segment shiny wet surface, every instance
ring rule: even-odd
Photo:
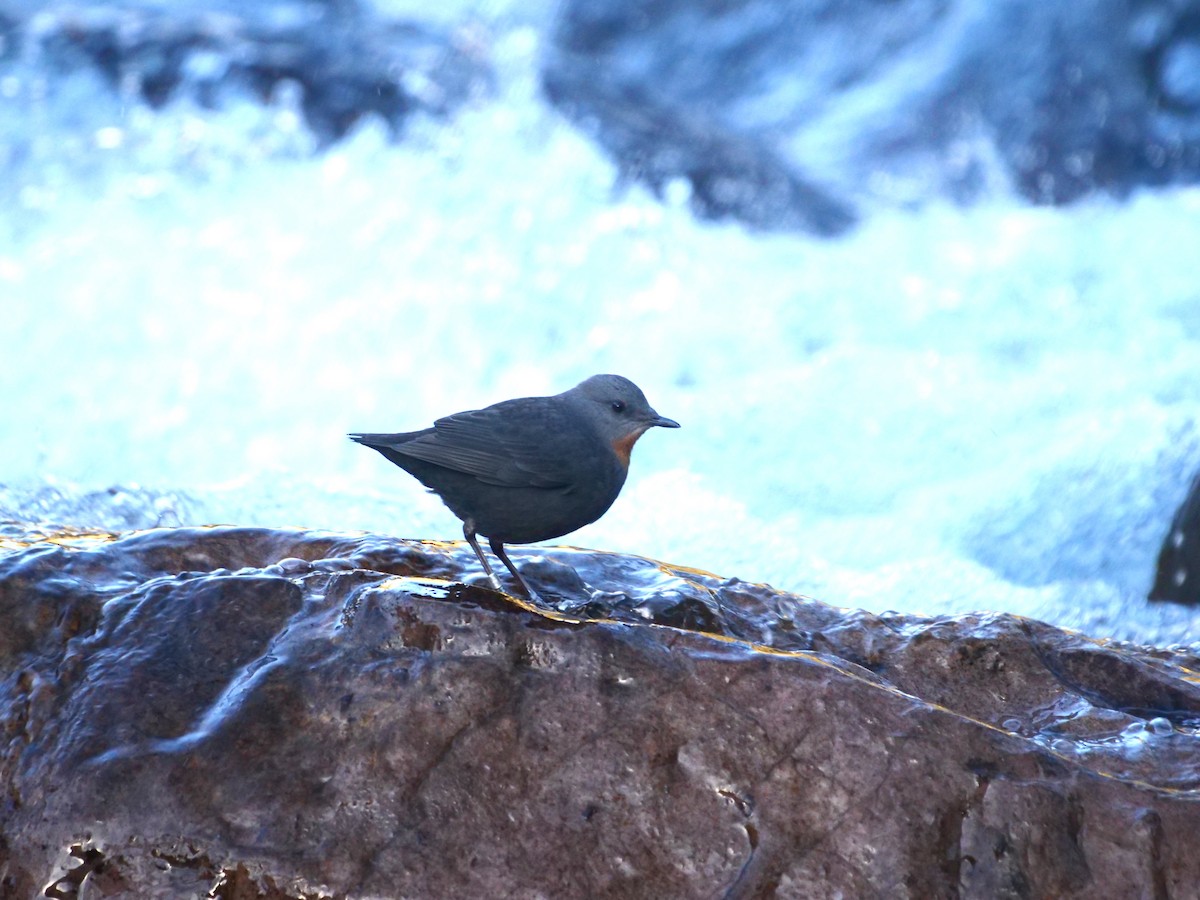
[[[257,896],[274,884],[298,896],[596,896],[598,884],[654,896],[763,896],[788,878],[874,896],[945,896],[1022,879],[1034,896],[1077,896],[1098,883],[1137,897],[1159,885],[1200,881],[1200,863],[1190,851],[1200,777],[1194,660],[1168,651],[1106,645],[1030,620],[997,614],[931,619],[839,609],[770,588],[637,557],[565,548],[521,549],[515,559],[540,596],[536,603],[490,590],[467,546],[360,534],[227,527],[158,529],[119,536],[28,529],[9,523],[0,538],[0,712],[9,740],[0,752],[5,805],[0,819],[11,853],[0,864],[0,885],[14,897],[91,890],[118,897],[226,896],[238,884]]]
[[[1200,663],[1191,655],[1106,645],[1029,620],[1000,614],[934,619],[836,609],[810,599],[649,559],[573,548],[516,549],[512,557],[539,596],[533,602],[491,591],[465,543],[406,541],[381,536],[241,528],[155,529],[118,538],[101,532],[46,532],[8,524],[0,539],[0,581],[15,615],[8,639],[9,655],[22,647],[23,620],[55,615],[70,626],[64,637],[117,642],[121,654],[103,666],[120,667],[139,642],[163,641],[170,664],[186,674],[211,668],[212,660],[189,658],[190,632],[166,625],[178,614],[179,596],[187,596],[199,618],[188,627],[233,631],[223,646],[243,663],[227,682],[215,677],[202,714],[181,712],[159,740],[104,752],[168,752],[213,729],[280,651],[278,630],[326,628],[334,638],[369,608],[380,614],[381,597],[423,599],[531,618],[536,628],[577,627],[603,622],[695,632],[725,638],[740,654],[799,654],[1025,739],[1085,769],[1177,790],[1200,787]],[[469,630],[424,624],[394,598],[381,627],[395,631],[379,645],[464,651],[473,644]],[[223,590],[232,582],[252,588],[253,604],[229,605]],[[55,598],[73,593],[70,616],[51,612]],[[153,677],[182,677],[165,670]],[[160,605],[169,589],[172,606]]]

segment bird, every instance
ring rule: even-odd
[[[482,409],[463,411],[437,419],[431,428],[401,433],[351,433],[349,439],[375,450],[420,481],[463,522],[463,533],[495,590],[505,593],[476,536],[488,537],[489,546],[530,600],[536,596],[505,552],[504,544],[525,544],[561,537],[601,518],[613,504],[626,481],[633,444],[651,427],[680,428],[679,423],[656,413],[635,383],[617,374],[598,374],[559,394],[502,401]]]

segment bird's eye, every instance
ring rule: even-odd
[[[624,402],[620,400],[612,401],[611,406],[613,410],[619,413],[623,412],[625,410],[626,406]]]

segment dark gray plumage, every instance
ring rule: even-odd
[[[678,423],[657,414],[636,384],[618,375],[596,375],[559,395],[506,400],[483,409],[460,412],[437,420],[432,428],[395,434],[350,434],[351,439],[372,448],[414,476],[442,499],[464,523],[464,533],[497,591],[502,589],[477,541],[476,534],[488,536],[490,546],[528,595],[533,594],[504,551],[504,543],[527,543],[559,537],[597,520],[611,507],[624,483],[634,442],[652,426],[679,428]]]

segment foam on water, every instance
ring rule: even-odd
[[[46,84],[19,70],[0,75],[0,287],[5,311],[0,340],[6,370],[3,480],[29,497],[53,482],[65,496],[134,483],[189,496],[182,520],[372,529],[419,537],[455,537],[458,522],[404,473],[344,439],[346,431],[416,429],[441,414],[514,396],[559,391],[598,371],[622,372],[640,384],[657,409],[684,424],[680,432],[652,432],[637,448],[630,484],[608,517],[568,538],[574,544],[629,551],[800,591],[838,605],[935,613],[1000,608],[1107,635],[1165,643],[1200,639],[1200,613],[1143,604],[1156,551],[1200,456],[1200,284],[1195,279],[1200,232],[1200,190],[1176,189],[1060,210],[1027,208],[1005,198],[964,211],[934,205],[915,212],[875,212],[847,239],[829,242],[694,221],[681,184],[661,202],[637,189],[619,189],[613,164],[543,103],[536,86],[536,33],[520,28],[495,36],[498,89],[449,122],[416,121],[398,146],[372,121],[327,153],[315,154],[287,89],[267,109],[231,96],[217,112],[179,101],[158,113],[116,98],[85,74]]]

